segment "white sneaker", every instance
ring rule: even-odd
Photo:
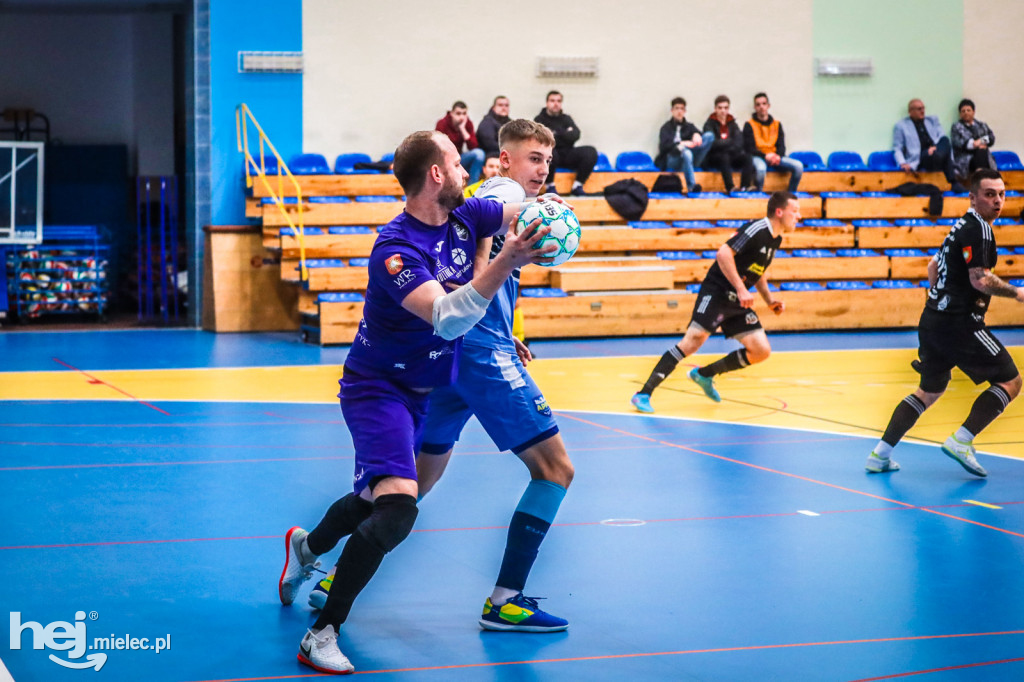
[[[976,476],[983,477],[987,477],[987,472],[977,461],[975,455],[976,451],[971,443],[965,443],[961,442],[952,435],[947,438],[942,447],[943,453],[955,460],[966,470],[970,473]]]
[[[875,473],[894,472],[900,470],[900,465],[889,457],[883,457],[872,451],[869,456],[866,463],[865,468],[869,473]]]
[[[337,636],[332,625],[327,625],[318,634],[309,629],[300,643],[300,651],[297,657],[299,661],[321,672],[333,674],[350,674],[354,671],[354,667],[349,660],[340,650],[337,645]]]
[[[311,577],[314,570],[320,566],[319,559],[307,564],[303,564],[300,550],[302,542],[308,533],[299,527],[292,527],[285,535],[286,553],[286,562],[279,581],[279,596],[282,604],[289,605],[293,603],[298,588]]]

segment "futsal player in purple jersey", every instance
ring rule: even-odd
[[[445,135],[429,130],[409,135],[395,151],[394,173],[407,196],[406,211],[382,228],[369,258],[369,280],[361,325],[345,363],[339,396],[344,419],[352,435],[355,452],[354,491],[335,502],[312,532],[294,526],[285,536],[286,562],[278,586],[282,604],[292,604],[297,589],[319,564],[317,557],[333,548],[345,536],[351,535],[338,559],[335,581],[319,617],[300,642],[299,661],[325,673],[343,674],[353,672],[353,666],[336,645],[338,629],[346,620],[355,598],[374,575],[384,557],[408,536],[417,515],[417,487],[415,459],[431,389],[453,383],[463,335],[482,318],[490,301],[513,271],[527,264],[542,262],[553,248],[533,249],[550,229],[525,230],[520,236],[508,230],[501,252],[479,276],[472,276],[477,240],[503,232],[524,206],[463,198],[462,189],[467,176],[455,147]]]

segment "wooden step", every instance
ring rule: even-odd
[[[556,268],[550,275],[551,286],[567,292],[604,290],[611,284],[620,289],[628,290],[651,289],[674,289],[674,268],[667,266],[623,266],[621,267],[590,267]]]

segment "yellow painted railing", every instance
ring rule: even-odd
[[[244,154],[245,164],[246,188],[252,188],[254,183],[258,180],[284,216],[289,226],[295,231],[299,244],[301,281],[308,281],[305,252],[303,213],[303,199],[300,186],[282,158],[246,104],[242,103],[236,108],[236,132],[238,143],[238,151]],[[283,189],[286,178],[294,188],[296,205],[295,220],[285,207],[283,196]],[[249,148],[248,127],[249,120],[258,133],[259,148],[257,157],[251,153]],[[272,183],[266,172],[266,161],[268,150],[276,159],[276,182]]]

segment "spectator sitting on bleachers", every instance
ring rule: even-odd
[[[659,130],[659,150],[654,164],[662,170],[673,172],[682,172],[686,180],[687,192],[698,193],[703,189],[695,181],[694,168],[702,163],[715,137],[711,132],[702,133],[694,124],[686,120],[686,100],[680,96],[671,100],[671,117]]]
[[[954,192],[961,193],[966,192],[966,188],[958,182],[954,174],[950,142],[949,138],[943,135],[941,126],[938,116],[925,116],[925,106],[922,100],[914,98],[908,104],[908,116],[897,122],[893,131],[893,149],[896,162],[906,174],[918,171],[942,171]]]
[[[761,91],[754,96],[754,114],[745,124],[743,132],[745,150],[751,157],[756,173],[755,185],[759,191],[763,188],[767,167],[776,167],[791,172],[787,191],[796,192],[803,172],[803,164],[798,160],[785,156],[785,139],[782,125],[769,114],[770,104],[768,96]]]
[[[713,133],[715,138],[706,158],[708,164],[719,169],[727,192],[732,192],[734,188],[732,173],[735,167],[741,169],[741,187],[743,191],[756,191],[753,182],[754,171],[750,155],[745,152],[742,134],[733,116],[729,113],[730,101],[726,95],[719,95],[715,100],[715,109],[704,125],[704,131]]]
[[[487,180],[497,175],[500,169],[500,162],[498,154],[492,154],[488,153],[482,171],[482,177],[476,183],[470,184],[464,189],[464,196],[467,198],[472,197],[480,186]]]
[[[960,119],[951,128],[951,140],[954,170],[959,182],[964,182],[974,170],[981,168],[996,169],[996,164],[989,150],[994,143],[994,133],[985,123],[975,119],[975,106],[973,101],[965,98],[960,101],[959,106]]]
[[[547,179],[548,191],[554,191],[553,183],[556,169],[568,169],[576,172],[571,194],[581,196],[586,194],[583,187],[597,163],[598,154],[595,148],[591,146],[574,147],[580,136],[580,131],[572,117],[562,111],[563,96],[560,92],[552,90],[547,94],[545,108],[541,110],[534,120],[547,126],[553,133],[556,141],[553,153],[553,158]]]
[[[460,154],[461,164],[469,174],[468,182],[472,184],[479,180],[485,160],[485,153],[483,149],[479,148],[478,141],[474,131],[474,127],[468,116],[468,108],[464,101],[456,101],[449,112],[436,123],[435,129],[445,134],[452,142]]]
[[[494,100],[491,108],[481,121],[477,129],[477,137],[480,148],[487,154],[497,156],[500,152],[498,137],[498,131],[503,125],[511,120],[509,113],[510,107],[509,98],[499,94]]]

